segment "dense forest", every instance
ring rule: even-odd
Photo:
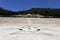
[[[5,16],[9,17],[8,16],[16,15],[20,15],[24,14],[22,15],[30,13],[31,14],[37,14],[49,17],[50,16],[52,16],[54,18],[60,18],[60,9],[54,8],[33,8],[29,10],[17,11],[17,12],[9,10],[7,10],[3,8],[0,7],[0,18],[1,16]]]

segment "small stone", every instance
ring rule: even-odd
[[[24,29],[20,29],[18,30],[22,30]]]
[[[40,29],[37,29],[37,31],[40,31]]]

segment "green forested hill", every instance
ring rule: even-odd
[[[17,15],[26,14],[30,13],[31,14],[37,14],[45,16],[49,17],[47,16],[50,16],[56,17],[60,18],[60,9],[54,8],[34,8],[27,10],[19,11],[15,12],[15,11],[8,10],[1,8],[0,9],[0,15],[10,16],[13,15]]]

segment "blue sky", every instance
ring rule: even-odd
[[[2,7],[6,9],[14,11],[25,10],[33,8],[60,8],[60,0],[0,0],[0,7]]]

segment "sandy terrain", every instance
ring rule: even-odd
[[[55,19],[51,18],[8,18],[2,17],[4,18],[0,17],[0,40],[60,40],[60,19],[58,18],[53,18]],[[38,30],[39,29],[41,30]]]

